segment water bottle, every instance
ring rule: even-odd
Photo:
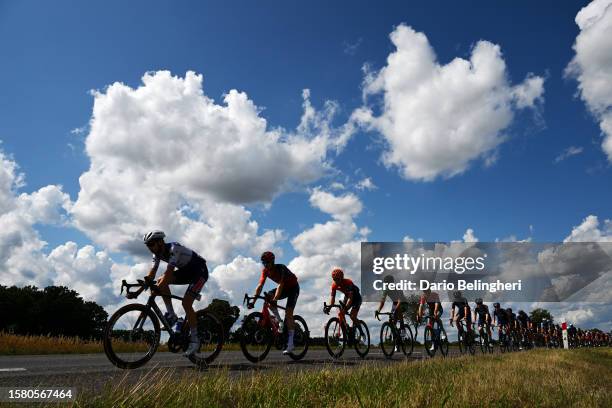
[[[184,320],[181,316],[180,318],[178,318],[175,324],[174,329],[175,333],[180,333],[184,322]]]

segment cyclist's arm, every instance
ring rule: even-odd
[[[175,269],[175,266],[168,264],[166,270],[158,282],[158,285],[162,285],[163,284],[171,278],[173,273]]]
[[[349,292],[346,296],[348,299],[345,305],[346,310],[347,309],[352,305],[353,301],[353,291],[349,291]]]
[[[285,281],[284,277],[280,282],[276,290],[275,294],[273,298],[273,301],[277,301],[280,297],[282,293],[283,288],[284,288]]]
[[[258,284],[255,290],[255,292],[254,297],[255,297],[259,296],[265,283],[266,279],[266,277],[264,273],[262,271],[262,276],[261,276]]]
[[[147,276],[151,279],[154,279],[156,275],[159,265],[160,262],[159,259],[154,259],[153,264]]]
[[[378,307],[377,310],[377,312],[379,312],[383,309],[386,299],[386,295],[382,295],[384,296],[382,297]]]
[[[330,300],[328,304],[329,306],[334,305],[335,301],[336,290],[333,286],[332,288],[330,298]]]

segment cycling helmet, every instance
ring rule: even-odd
[[[159,230],[154,230],[150,232],[149,232],[143,236],[143,243],[148,244],[153,241],[166,238],[165,237],[165,233],[163,231]]]
[[[344,278],[344,274],[342,270],[343,269],[337,268],[332,271],[332,279],[336,280],[340,280]]]
[[[395,281],[393,275],[387,275],[383,278],[383,282],[386,283],[394,283]]]
[[[479,305],[483,304],[483,299],[481,298],[477,298],[475,301],[476,304]]]
[[[510,313],[512,313],[512,308],[507,308],[506,311]]]
[[[268,263],[273,263],[275,260],[275,256],[272,252],[268,251],[265,251],[261,256],[261,262],[265,264]]]
[[[456,299],[460,299],[461,297],[461,292],[459,291],[454,291],[453,294],[453,298]]]
[[[519,315],[523,315],[526,313],[522,310],[519,310],[518,313]]]
[[[494,302],[494,308],[499,308],[500,307],[500,303],[496,302],[495,304]]]

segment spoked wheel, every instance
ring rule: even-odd
[[[466,333],[466,338],[468,353],[469,351],[470,355],[474,355],[476,351],[476,348],[473,331],[471,331]]]
[[[480,349],[483,354],[487,354],[489,346],[489,342],[488,335],[485,329],[482,329],[480,332],[479,343]]]
[[[400,341],[401,347],[403,352],[407,357],[411,355],[414,349],[414,337],[410,326],[406,324],[404,327],[404,332],[403,334],[400,327],[400,331],[399,329],[400,335]]]
[[[343,354],[346,344],[346,333],[345,329],[340,321],[337,317],[332,317],[327,323],[325,327],[325,341],[326,347],[330,355],[334,358],[339,358]]]
[[[500,334],[499,341],[499,346],[501,354],[506,352],[507,343],[506,345],[506,337]]]
[[[443,356],[447,356],[449,351],[449,343],[447,335],[445,330],[441,323],[437,323],[437,329],[439,330],[438,337],[438,345],[440,349],[440,351]]]
[[[271,328],[264,325],[264,320],[262,312],[253,312],[244,319],[241,329],[241,333],[240,346],[243,353],[248,360],[254,363],[260,362],[266,357],[269,352],[273,342],[273,334]]]
[[[434,331],[432,327],[428,326],[426,326],[424,332],[424,347],[427,353],[430,357],[434,357],[437,350]]]
[[[299,360],[303,358],[306,354],[308,350],[310,337],[309,336],[309,331],[307,325],[305,321],[302,317],[298,315],[294,315],[295,326],[294,337],[294,350],[288,355],[294,360]]]
[[[219,354],[223,346],[224,338],[224,327],[216,316],[203,310],[201,310],[196,313],[198,325],[198,335],[200,342],[200,347],[198,351],[189,357],[191,362],[199,366],[204,366],[210,364]]]
[[[355,350],[360,357],[363,358],[368,354],[370,346],[370,337],[369,330],[365,322],[359,319],[357,327],[354,327],[354,346]]]
[[[106,328],[103,341],[105,353],[111,362],[116,366],[123,369],[133,369],[142,366],[152,358],[158,347],[160,339],[160,327],[158,319],[149,307],[141,304],[129,304],[116,311],[111,317]]]
[[[380,346],[382,351],[386,358],[392,358],[398,343],[396,329],[391,323],[387,321],[382,324],[380,332]]]
[[[458,333],[458,341],[459,349],[461,354],[465,354],[467,350],[466,341],[466,334],[463,330],[461,333]]]

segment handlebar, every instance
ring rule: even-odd
[[[126,298],[132,299],[137,297],[145,290],[150,289],[153,294],[159,294],[160,290],[156,283],[154,279],[151,279],[145,276],[145,280],[137,279],[137,283],[131,284],[124,280],[122,282],[120,294],[123,294],[124,287],[126,290]],[[171,295],[171,298],[175,298],[179,300],[183,300],[180,296]],[[201,300],[201,294],[197,294],[195,297],[196,300]],[[130,290],[135,287],[138,287],[138,289],[134,291]]]
[[[263,300],[267,303],[283,310],[285,309],[285,308],[277,304],[277,302],[267,298],[267,297],[259,295],[257,296],[248,296],[248,293],[245,293],[245,295],[243,299],[243,305],[247,305],[250,300],[254,300],[255,301],[259,299]]]

